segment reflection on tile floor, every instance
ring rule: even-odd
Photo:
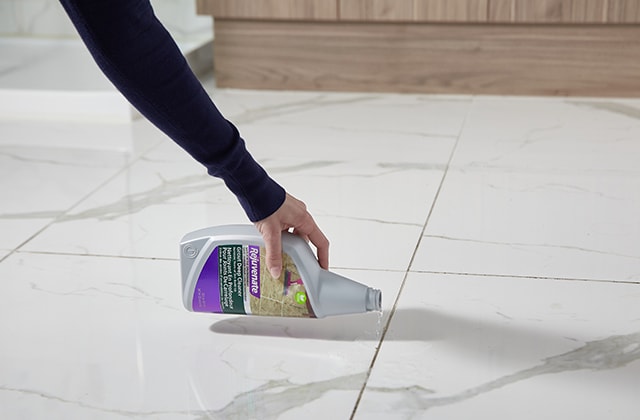
[[[478,418],[590,418],[632,418],[637,415],[637,396],[640,374],[639,285],[602,282],[587,282],[505,277],[488,277],[410,273],[405,284],[395,313],[360,404],[357,418],[388,418],[391,409],[401,418],[423,417],[455,419]]]
[[[71,148],[65,138],[74,127],[0,120],[0,230],[0,405],[10,418],[118,419],[123,418],[185,419],[272,418],[412,418],[637,418],[637,396],[640,391],[640,110],[640,101],[608,100],[214,90],[212,82],[206,82],[217,104],[239,127],[254,155],[283,186],[305,201],[332,243],[331,264],[335,271],[384,291],[384,317],[372,314],[316,320],[257,318],[187,313],[181,306],[177,244],[184,232],[211,225],[247,222],[238,204],[220,181],[211,178],[174,144],[140,119],[130,125],[131,149]]]

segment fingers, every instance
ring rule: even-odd
[[[272,277],[276,279],[280,277],[282,270],[282,256],[281,233],[278,224],[265,224],[262,234],[265,243],[266,253],[266,259],[267,267]]]
[[[329,264],[329,241],[317,225],[310,214],[306,213],[303,224],[302,223],[294,229],[294,233],[304,238],[307,242],[310,241],[316,248],[318,261],[321,267],[328,270]]]
[[[305,203],[287,194],[287,198],[291,200],[295,205],[298,214],[295,218],[295,222],[292,224],[294,228],[294,233],[302,237],[306,240],[311,242],[317,248],[317,256],[320,266],[324,269],[329,269],[329,241],[317,225],[314,219],[308,212]]]
[[[279,278],[282,271],[282,248],[281,237],[282,231],[292,227],[294,233],[306,240],[311,242],[316,248],[318,261],[322,268],[328,269],[329,265],[329,242],[306,209],[306,205],[301,201],[287,194],[284,202],[278,210],[266,219],[256,222],[256,225],[261,233],[265,242],[267,267],[274,278]]]
[[[311,242],[316,246],[318,262],[323,269],[329,269],[329,241],[316,225],[316,229],[312,233],[308,235]]]

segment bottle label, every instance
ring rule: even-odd
[[[194,311],[221,313],[295,317],[315,317],[307,296],[306,290],[297,268],[289,255],[283,252],[283,269],[280,278],[274,279],[268,271],[265,259],[266,253],[265,248],[253,245],[222,245],[215,248],[204,265],[195,287],[192,305]]]

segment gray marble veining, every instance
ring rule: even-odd
[[[401,226],[418,227],[422,227],[422,224],[418,223],[405,222],[388,220],[379,219],[362,217],[352,216],[339,215],[324,213],[317,213],[327,217],[337,219],[351,220],[355,221],[366,222],[377,224],[381,224]]]
[[[223,187],[219,182],[213,182],[211,177],[204,175],[192,175],[169,180],[161,179],[160,184],[147,190],[126,195],[111,203],[93,207],[74,213],[64,213],[60,210],[48,210],[0,214],[0,219],[31,219],[56,218],[56,222],[63,222],[86,219],[113,220],[136,213],[154,205],[166,203],[171,200],[191,194],[200,192],[210,189]]]
[[[248,418],[277,419],[280,415],[293,408],[300,407],[320,398],[328,392],[343,391],[359,391],[366,379],[366,373],[358,373],[305,384],[296,384],[287,379],[269,381],[265,384],[255,389],[237,395],[234,400],[221,409],[208,412],[202,416],[196,418],[203,420],[211,418],[232,419]]]
[[[512,242],[493,241],[477,239],[459,238],[442,235],[437,235],[427,234],[423,237],[439,239],[450,241],[457,241],[473,243],[506,246],[516,248],[522,247],[525,248],[560,249],[572,250],[587,253],[598,254],[618,257],[636,260],[640,260],[640,254],[633,255],[589,248],[571,245],[538,243]]]
[[[80,413],[93,414],[99,413],[103,415],[118,416],[129,418],[148,418],[155,419],[183,417],[187,416],[191,418],[209,418],[207,417],[201,417],[205,411],[198,411],[194,412],[190,410],[174,411],[169,411],[153,410],[149,411],[141,410],[129,410],[103,406],[93,403],[88,403],[78,399],[65,398],[46,392],[33,389],[5,386],[0,385],[0,391],[13,394],[19,397],[28,398],[37,398],[49,402],[53,402],[65,407],[71,407],[79,411]]]
[[[268,168],[269,173],[276,174],[282,174],[297,173],[299,172],[317,169],[324,169],[336,165],[343,163],[342,161],[309,161],[290,165],[280,166],[271,166],[271,160],[266,159],[261,162]]]
[[[622,368],[640,359],[640,332],[624,335],[617,335],[589,342],[578,348],[566,353],[544,359],[542,363],[533,367],[510,374],[448,396],[433,396],[434,391],[415,386],[409,389],[378,388],[374,387],[368,388],[373,392],[381,392],[399,394],[401,398],[393,405],[400,411],[424,411],[434,407],[455,404],[504,387],[542,375],[559,374],[567,372],[582,370],[606,370]]]
[[[34,291],[53,295],[66,296],[90,296],[97,295],[110,296],[115,298],[133,300],[144,300],[165,308],[176,311],[182,311],[182,307],[176,307],[167,303],[165,298],[155,296],[137,286],[123,283],[113,282],[103,283],[100,287],[96,286],[78,287],[67,290],[59,290],[47,289],[40,285],[30,281],[30,288]]]
[[[383,169],[388,169],[392,172],[409,171],[413,170],[424,171],[444,171],[448,166],[444,163],[431,163],[409,162],[381,162],[376,165]]]
[[[56,154],[52,153],[48,155],[24,155],[17,151],[8,151],[6,147],[4,152],[1,146],[0,149],[0,157],[15,161],[19,164],[35,164],[52,165],[73,168],[84,168],[107,167],[115,166],[113,164],[109,164],[104,162],[99,159],[92,159],[91,157],[87,157],[87,159],[78,159],[77,156],[81,155],[82,151],[75,156],[53,156]],[[126,162],[126,157],[114,155],[114,163],[117,159],[123,163]]]
[[[497,190],[502,190],[525,193],[540,192],[550,192],[554,191],[566,193],[592,195],[606,199],[619,201],[624,200],[623,198],[604,192],[586,188],[580,186],[554,182],[547,182],[537,185],[517,188],[510,186],[498,185],[491,183],[486,183],[487,187]]]
[[[583,101],[574,100],[572,101],[568,101],[568,103],[579,106],[593,109],[606,111],[634,119],[640,119],[640,104],[637,106],[633,106],[625,103],[600,101]]]
[[[247,124],[265,120],[271,118],[283,116],[287,116],[298,113],[336,105],[346,105],[371,101],[378,97],[374,95],[363,95],[355,97],[339,98],[332,98],[326,95],[318,95],[313,97],[287,102],[280,104],[247,109],[243,112],[237,114],[231,115],[230,119],[236,124]]]

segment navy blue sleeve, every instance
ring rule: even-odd
[[[223,179],[228,188],[235,194],[250,220],[254,222],[269,216],[279,208],[285,199],[285,190],[271,179],[264,170],[250,155],[236,127],[223,117],[189,67],[184,57],[170,35],[156,17],[148,0],[60,0],[84,42],[100,68],[116,87],[131,103],[143,115],[207,168],[209,174]]]

